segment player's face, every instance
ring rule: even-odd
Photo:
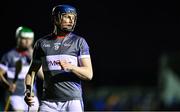
[[[72,29],[75,22],[75,20],[76,16],[74,14],[70,13],[65,13],[67,14],[62,14],[62,16],[60,18],[59,24],[61,29]]]
[[[33,43],[33,39],[29,38],[18,38],[19,40],[18,41],[19,47],[26,49],[30,48],[31,47]]]

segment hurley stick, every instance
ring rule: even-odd
[[[20,60],[16,61],[15,66],[15,76],[13,80],[13,84],[16,84],[16,82],[18,78],[18,76],[22,68],[22,61],[19,59]],[[5,112],[7,112],[9,108],[10,102],[10,97],[12,93],[10,91],[5,105]]]
[[[33,92],[33,87],[34,81],[35,73],[36,72],[32,71],[31,76],[31,81],[30,86],[31,84],[30,96],[32,96]],[[28,112],[29,112],[30,108],[30,106],[28,106]]]

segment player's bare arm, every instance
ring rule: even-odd
[[[79,66],[75,66],[69,63],[65,60],[60,61],[60,63],[63,69],[65,70],[69,70],[77,75],[80,79],[85,80],[91,80],[93,76],[93,72],[92,68],[91,59],[89,58],[81,58],[80,61],[81,61],[81,65],[78,67]]]
[[[38,72],[41,66],[39,65],[35,66],[34,64],[31,64],[29,71],[25,78],[25,85],[30,85],[31,83],[31,76],[32,72],[35,72],[35,74]]]
[[[39,69],[38,74],[37,72],[38,77],[42,80],[44,80],[44,76],[42,68],[42,65]]]
[[[25,98],[24,99],[27,104],[27,105],[32,106],[34,102],[33,100],[33,96],[29,95],[32,94],[30,92],[32,91],[30,91],[32,87],[31,86],[31,80],[34,80],[34,77],[33,79],[31,75],[33,71],[34,73],[35,71],[35,75],[40,69],[41,65],[37,65],[36,63],[36,65],[32,62],[30,66],[29,72],[28,73],[25,78],[26,91],[25,92]]]
[[[34,64],[31,64],[30,68],[31,68],[27,75],[26,76],[25,81],[25,85],[30,85],[31,81],[31,74],[34,70],[35,74],[38,72],[38,77],[41,77],[39,78],[44,79],[44,76],[42,71],[42,67],[39,65],[35,66]]]
[[[10,84],[9,83],[4,76],[6,72],[2,69],[0,67],[0,81],[4,83],[2,84],[5,84],[6,87],[10,87]]]
[[[11,85],[4,76],[6,72],[2,69],[0,67],[0,81],[2,81],[2,82],[6,88],[9,88],[7,89],[11,92],[14,92],[16,88],[16,84],[12,83]]]

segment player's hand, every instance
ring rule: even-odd
[[[61,65],[62,69],[68,72],[72,70],[73,65],[69,62],[68,62],[65,60],[61,60],[60,63],[60,67]]]
[[[34,95],[30,95],[30,91],[28,89],[25,93],[24,101],[25,101],[28,106],[33,106],[34,104]]]
[[[13,83],[9,85],[9,92],[13,93],[16,89],[16,84]]]

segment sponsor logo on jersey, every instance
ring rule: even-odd
[[[61,70],[62,69],[60,65],[60,61],[63,60],[65,60],[73,65],[77,66],[78,64],[78,62],[77,57],[69,55],[52,55],[48,56],[47,55],[44,59],[43,57],[43,63],[44,69],[45,71],[54,70]]]
[[[55,60],[51,61],[52,60],[48,61],[47,62],[48,66],[55,66],[60,65],[60,60]]]

